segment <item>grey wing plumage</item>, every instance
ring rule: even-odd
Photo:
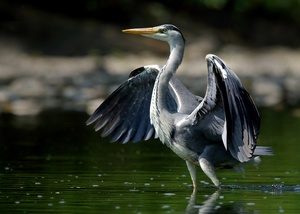
[[[156,78],[160,69],[158,66],[146,66],[133,70],[130,75],[129,79],[122,84],[98,107],[86,123],[88,125],[96,122],[95,127],[96,131],[103,129],[101,136],[104,137],[110,135],[112,142],[118,141],[121,143],[125,143],[129,141],[136,142],[143,140],[147,140],[151,138],[157,138],[157,136],[153,126],[150,122],[150,107],[153,88]],[[170,108],[177,108],[177,104],[172,96],[171,91],[168,91],[167,97],[168,96]]]
[[[259,133],[260,125],[260,116],[258,111],[251,97],[244,87],[239,79],[233,71],[225,65],[225,64],[221,59],[214,57],[215,64],[213,67],[215,72],[218,73],[217,78],[218,85],[220,89],[223,102],[224,102],[225,118],[225,122],[224,127],[223,134],[222,138],[225,145],[227,144],[228,148],[231,153],[233,157],[242,162],[248,161],[253,155],[256,145],[257,138]]]
[[[121,143],[125,143],[129,141],[137,142],[141,140],[147,140],[156,135],[153,127],[150,123],[149,113],[150,109],[150,105],[153,87],[156,78],[159,71],[157,69],[150,67],[141,67],[131,72],[129,79],[122,84],[99,106],[87,121],[87,125],[96,122],[95,129],[97,131],[103,128],[101,136],[104,137],[111,135],[111,142],[118,141]]]
[[[199,116],[208,118],[210,117],[209,112],[221,112],[220,109],[225,112],[224,119],[224,123],[222,133],[222,138],[225,148],[228,149],[233,157],[241,162],[248,161],[253,155],[255,148],[260,126],[260,115],[252,99],[249,94],[244,88],[241,82],[234,72],[229,68],[225,64],[221,59],[213,55],[209,55],[206,57],[208,65],[208,85],[206,94],[204,99],[196,110]]]

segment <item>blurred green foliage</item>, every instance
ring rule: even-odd
[[[128,18],[132,15],[145,12],[143,8],[152,4],[159,4],[165,8],[169,10],[175,10],[178,12],[184,11],[187,13],[194,15],[199,15],[203,14],[203,11],[221,11],[228,12],[228,14],[241,13],[250,13],[254,14],[259,13],[259,15],[268,16],[278,16],[282,18],[288,19],[300,22],[300,0],[188,0],[184,1],[178,0],[161,0],[157,1],[149,0],[145,0],[141,1],[137,0],[121,0],[109,1],[89,0],[85,2],[85,7],[88,11],[93,12],[99,12],[105,9],[115,9],[111,12],[120,12],[120,14],[126,14]]]
[[[290,11],[292,13],[296,11],[299,11],[300,1],[298,0],[254,0],[250,1],[244,0],[188,0],[191,4],[195,3],[199,6],[203,6],[209,8],[218,9],[222,9],[228,4],[234,5],[233,9],[237,12],[246,12],[250,10],[252,10],[256,8],[260,8],[268,12],[274,13],[281,12],[289,13],[286,15],[290,15]],[[292,14],[295,15],[297,14]]]
[[[243,13],[264,16],[278,17],[298,22],[300,22],[300,0],[184,0],[186,1],[178,0],[108,0],[101,0],[71,1],[73,2],[56,0],[48,1],[24,0],[2,0],[0,3],[0,9],[7,1],[11,4],[23,6],[25,4],[34,6],[47,11],[58,12],[68,15],[81,17],[85,16],[103,19],[104,21],[119,22],[129,22],[133,16],[142,16],[145,12],[147,15],[148,8],[152,5],[158,5],[166,11],[168,11],[173,14],[175,10],[178,13],[184,13],[196,16],[203,16],[207,14],[207,12],[225,12],[229,15]]]
[[[299,37],[300,33],[300,0],[184,0],[109,0],[63,1],[54,0],[50,1],[22,0],[0,0],[0,16],[1,20],[16,21],[7,23],[0,21],[0,31],[5,31],[14,32],[19,35],[23,34],[22,29],[32,29],[32,26],[46,28],[50,25],[56,29],[56,25],[62,26],[62,22],[57,23],[53,20],[49,21],[46,15],[43,20],[41,14],[52,14],[55,17],[68,17],[74,20],[92,19],[103,23],[120,25],[125,26],[147,26],[156,25],[164,23],[172,23],[184,27],[183,23],[190,24],[198,29],[205,26],[222,31],[222,35],[226,34],[227,38],[226,43],[244,41],[258,46],[279,44],[286,45],[293,47],[299,47],[300,43]],[[32,21],[28,24],[15,24],[29,19]],[[30,31],[30,36],[36,31]],[[36,19],[36,15],[42,18]],[[38,15],[34,12],[39,11]],[[46,34],[49,35],[49,29]],[[70,29],[69,25],[66,29]]]

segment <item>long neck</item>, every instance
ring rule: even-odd
[[[166,64],[159,73],[156,80],[153,90],[151,105],[150,111],[150,115],[151,123],[153,124],[156,131],[160,139],[164,143],[170,143],[170,138],[172,127],[174,123],[171,113],[168,108],[168,92],[167,94],[169,82],[174,74],[181,63],[183,57],[184,49],[184,41],[180,42],[175,44],[177,45],[170,44],[170,55],[168,60]]]
[[[180,44],[179,42],[174,45],[170,42],[170,56],[162,70],[157,77],[155,86],[157,91],[157,104],[160,110],[161,109],[166,109],[168,100],[166,98],[169,82],[171,79],[173,75],[177,70],[182,61],[183,56],[184,52],[184,43],[183,40]]]
[[[181,64],[184,52],[184,43],[182,40],[182,43],[178,43],[174,45],[172,44],[170,44],[170,54],[169,58],[167,62],[163,68],[163,73],[168,76],[168,75],[172,76],[173,73],[175,73],[180,64]]]

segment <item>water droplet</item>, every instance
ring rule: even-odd
[[[135,189],[131,189],[128,191],[133,192],[138,192],[140,190]]]
[[[62,199],[62,200],[58,202],[61,204],[65,204],[65,201]]]
[[[165,196],[174,196],[176,194],[174,193],[164,193]]]
[[[280,205],[278,212],[283,213],[284,211]]]
[[[206,185],[210,184],[209,183],[205,181],[200,181],[200,183],[202,183]]]
[[[124,182],[125,185],[131,185],[133,183],[129,182]]]
[[[215,208],[216,210],[221,208],[221,206],[217,205]]]

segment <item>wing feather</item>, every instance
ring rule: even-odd
[[[156,77],[159,71],[159,66],[144,66],[132,71],[129,79],[122,84],[99,106],[91,116],[86,123],[89,125],[96,122],[95,129],[97,131],[103,128],[102,135],[100,136],[105,137],[111,134],[111,142],[119,141],[121,143],[125,143],[129,141],[133,141],[136,142],[142,140],[147,140],[156,136],[153,126],[150,124],[149,111],[153,87]]]
[[[153,126],[150,122],[150,106],[154,84],[160,68],[156,66],[146,66],[138,68],[131,72],[129,79],[119,86],[95,111],[91,116],[86,123],[89,125],[95,122],[95,130],[98,131],[103,128],[101,136],[104,137],[111,135],[111,142],[119,141],[121,143],[125,143],[129,141],[136,142],[143,140],[147,140],[158,137]],[[169,89],[167,92],[168,108],[171,113],[177,111],[182,112],[189,110],[182,105],[182,103],[190,102],[194,105],[198,104],[199,97],[192,95],[182,83],[174,76],[173,76],[169,84]]]
[[[209,55],[206,57],[208,65],[208,84],[206,94],[203,100],[191,115],[197,115],[196,120],[206,126],[203,130],[209,138],[217,138],[220,134],[225,148],[228,149],[233,157],[241,162],[248,161],[253,155],[255,148],[260,126],[260,115],[252,99],[247,91],[246,91],[241,82],[234,72],[219,58],[213,55]],[[210,125],[206,124],[218,124],[216,118],[223,118],[224,121],[222,126],[218,125],[214,128]]]
[[[255,148],[260,126],[260,115],[252,99],[243,86],[240,80],[232,70],[228,67],[225,64],[221,59],[215,56],[209,56],[208,61],[214,65],[210,67],[216,78],[216,83],[217,87],[220,92],[223,102],[225,113],[226,126],[222,132],[227,132],[227,146],[232,156],[241,162],[248,161],[253,155]]]

